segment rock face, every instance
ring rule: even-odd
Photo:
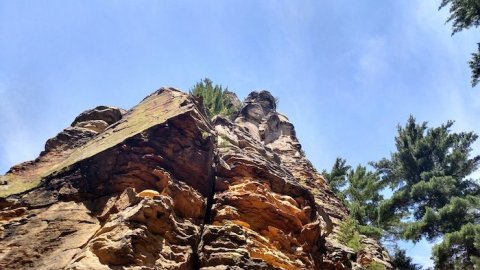
[[[8,189],[0,189],[0,197],[5,195],[19,192],[37,185],[43,176],[47,176],[55,166],[59,164],[69,156],[73,151],[85,144],[97,135],[101,133],[110,125],[119,121],[126,112],[125,110],[114,107],[99,106],[93,109],[85,111],[78,116],[71,125],[46,142],[45,149],[36,160],[22,163],[11,168],[7,174],[2,177],[6,183],[11,183]]]
[[[0,269],[324,269],[364,269],[374,260],[391,269],[388,253],[375,241],[366,237],[362,241],[367,248],[358,254],[335,241],[336,227],[348,214],[344,205],[331,191],[327,183],[306,158],[296,137],[294,128],[287,118],[276,111],[276,101],[268,91],[253,92],[247,97],[241,110],[230,119],[219,117],[208,119],[202,104],[195,98],[172,88],[162,88],[146,98],[137,106],[127,112],[117,108],[101,106],[83,113],[76,118],[72,125],[47,142],[45,150],[37,160],[13,167],[3,178],[8,184],[3,186],[0,201]]]

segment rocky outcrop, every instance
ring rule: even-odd
[[[66,129],[48,142],[46,149],[37,160],[14,167],[3,178],[9,182],[0,197],[0,269],[277,269],[362,269],[375,260],[390,268],[388,255],[374,240],[366,238],[362,240],[369,248],[357,254],[335,241],[336,225],[349,214],[343,204],[330,190],[327,183],[306,158],[296,137],[294,128],[287,118],[276,111],[276,101],[268,91],[253,92],[247,97],[241,110],[230,119],[219,117],[208,119],[202,104],[195,98],[172,88],[162,88],[146,98],[138,105],[127,112],[117,108],[101,106],[83,113]]]
[[[217,147],[218,155],[217,179],[215,187],[214,203],[210,221],[211,225],[207,225],[209,243],[204,243],[201,247],[202,266],[214,266],[219,264],[227,266],[243,265],[248,266],[257,262],[262,262],[267,265],[258,269],[292,269],[297,268],[312,269],[316,262],[308,255],[314,252],[318,252],[321,233],[320,218],[317,214],[314,198],[309,191],[297,183],[291,173],[282,166],[280,158],[272,150],[265,147],[262,142],[253,138],[248,130],[243,127],[232,123],[225,119],[218,117],[213,122],[218,135]],[[246,238],[246,242],[233,247],[229,245],[229,252],[222,249],[220,239],[236,237],[241,234]],[[242,248],[246,249],[245,254],[236,254],[234,260],[229,256]],[[224,227],[233,228],[225,231]]]
[[[103,106],[99,106],[93,109],[85,111],[75,118],[71,126],[65,129],[53,138],[48,140],[45,146],[45,151],[40,155],[45,155],[52,152],[62,152],[74,149],[84,144],[103,131],[110,125],[119,121],[126,112],[125,110],[114,107]]]
[[[45,149],[36,160],[22,163],[11,168],[5,176],[1,177],[0,182],[9,183],[8,187],[0,189],[0,196],[4,196],[8,194],[19,192],[37,185],[43,176],[47,176],[55,166],[59,164],[64,160],[73,152],[102,132],[109,126],[121,120],[126,111],[120,108],[104,106],[99,106],[93,109],[85,111],[78,116],[71,125],[46,142]]]

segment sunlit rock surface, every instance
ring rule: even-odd
[[[268,91],[252,92],[246,99],[241,110],[228,119],[220,117],[208,119],[200,100],[172,88],[162,88],[146,98],[137,106],[128,111],[112,107],[100,106],[79,115],[69,127],[47,142],[45,150],[36,160],[15,166],[1,179],[7,184],[0,187],[0,269],[296,269],[364,269],[369,262],[376,261],[391,269],[389,256],[375,240],[364,238],[365,251],[358,255],[335,240],[336,227],[348,214],[344,205],[331,191],[327,183],[306,158],[296,137],[294,128],[286,116],[276,112],[276,101]]]

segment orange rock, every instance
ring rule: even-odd
[[[81,114],[72,125],[47,143],[46,151],[36,160],[13,167],[3,179],[9,182],[8,189],[0,189],[0,221],[0,269],[137,269],[200,270],[281,269],[288,270],[349,269],[360,267],[371,261],[379,261],[391,270],[388,254],[375,240],[364,237],[361,243],[367,248],[358,254],[335,241],[336,225],[348,215],[346,208],[330,189],[325,180],[306,158],[296,137],[294,128],[287,118],[276,111],[275,99],[268,91],[252,92],[239,112],[228,119],[218,116],[211,120],[207,115],[200,100],[173,88],[161,88],[127,112],[116,108],[101,106]]]
[[[155,198],[153,197],[158,196],[161,194],[157,191],[153,190],[146,189],[148,190],[144,190],[137,194],[137,196],[144,198]]]

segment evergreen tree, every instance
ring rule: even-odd
[[[469,223],[465,225],[458,231],[446,234],[443,241],[439,244],[434,246],[433,253],[433,257],[435,260],[436,269],[480,269],[480,224],[473,224]]]
[[[461,31],[473,27],[477,28],[480,24],[480,1],[476,0],[442,0],[439,10],[443,8],[450,4],[450,8],[449,9],[450,15],[447,20],[447,22],[452,22],[452,35]],[[477,85],[480,81],[480,43],[476,53],[472,53],[472,58],[469,62],[470,67],[472,71],[472,78],[471,82],[473,86]]]
[[[467,178],[471,173],[475,171],[480,162],[480,156],[470,157],[472,143],[477,139],[477,135],[471,132],[452,133],[452,121],[435,128],[428,128],[426,122],[419,124],[411,116],[404,127],[399,126],[396,138],[396,151],[392,153],[390,159],[385,159],[373,164],[382,176],[382,181],[393,189],[393,194],[391,198],[382,202],[380,206],[379,221],[382,225],[388,225],[386,229],[402,238],[418,241],[424,236],[429,241],[445,235],[446,241],[449,234],[461,231],[463,226],[470,224],[479,224],[480,218],[480,188],[477,181]],[[456,250],[448,248],[449,244],[445,241],[438,250],[444,250],[443,256],[458,263]],[[463,255],[468,256],[476,256],[478,250],[468,248]],[[468,269],[468,261],[459,268],[451,269]],[[435,261],[446,261],[441,259]]]
[[[337,157],[333,166],[330,172],[328,172],[325,170],[322,171],[322,175],[326,178],[333,192],[339,197],[345,200],[345,195],[342,191],[345,187],[347,183],[347,177],[348,173],[352,166],[346,165],[346,160],[339,157]]]
[[[346,165],[346,160],[341,158],[337,158],[330,172],[323,171],[323,175],[327,178],[332,189],[344,202],[349,210],[350,216],[355,222],[355,229],[361,233],[368,236],[379,239],[382,235],[382,231],[378,226],[378,207],[383,198],[379,193],[382,188],[382,183],[379,178],[378,174],[368,171],[366,167],[359,165],[353,170],[350,165]],[[353,225],[350,221],[348,224]]]
[[[356,252],[361,251],[364,247],[364,246],[361,242],[361,237],[359,233],[358,227],[358,223],[354,218],[350,217],[349,217],[341,223],[340,224],[338,230],[337,238],[339,242],[351,248]]]
[[[378,208],[380,203],[383,199],[383,196],[379,194],[383,187],[381,182],[377,173],[369,171],[364,166],[358,165],[356,169],[351,169],[347,176],[348,183],[348,187],[344,192],[349,210],[351,215],[358,223],[360,232],[365,235],[379,239],[382,235],[382,231],[379,227],[378,218]]]
[[[347,165],[346,160],[338,157],[329,173],[325,169],[322,173],[326,178],[337,195],[343,199],[349,210],[350,216],[340,224],[338,234],[338,240],[343,244],[351,248],[356,251],[360,251],[363,247],[360,234],[379,239],[385,235],[378,218],[379,206],[383,202],[383,197],[379,192],[385,187],[377,172],[367,171],[367,167],[359,165],[354,169]],[[395,269],[406,270],[420,270],[421,267],[412,263],[412,259],[405,255],[405,251],[397,248],[393,257]]]
[[[405,250],[402,250],[397,247],[394,252],[393,256],[392,257],[392,262],[395,269],[402,270],[418,270],[422,269],[422,267],[412,262],[412,258],[408,257],[406,254]]]
[[[207,111],[208,116],[212,117],[216,115],[228,116],[240,109],[240,104],[235,104],[236,95],[228,90],[228,87],[224,89],[221,85],[213,85],[213,83],[210,79],[206,78],[199,82],[190,90],[190,94],[198,97],[202,97],[204,105]]]

